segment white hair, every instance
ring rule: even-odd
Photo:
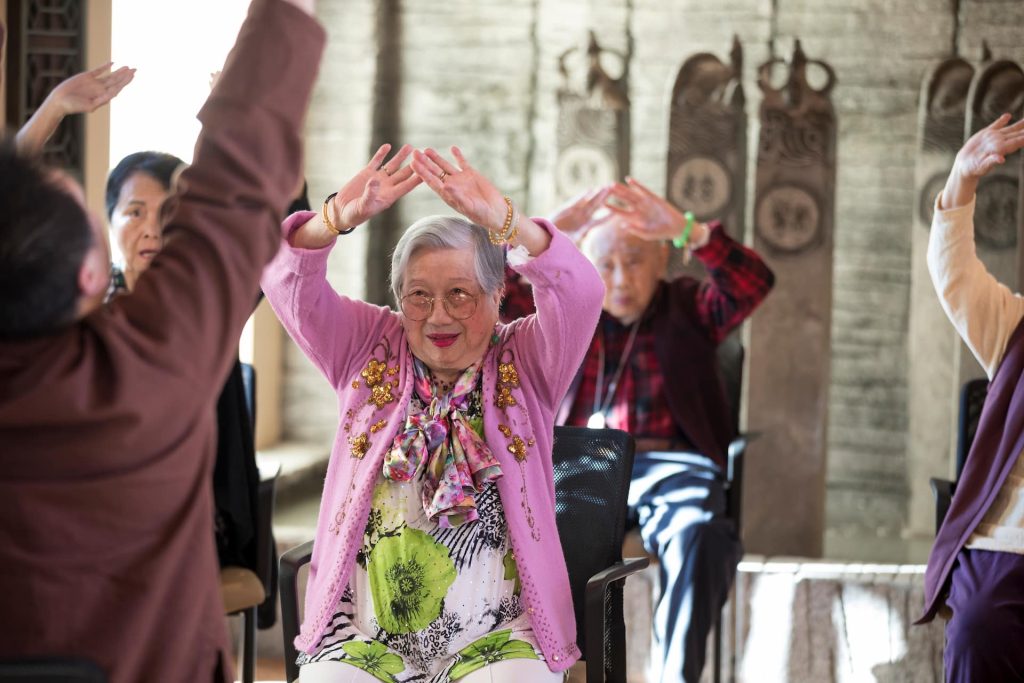
[[[504,284],[505,254],[504,248],[491,243],[486,229],[461,217],[436,215],[419,219],[408,228],[398,242],[393,252],[390,278],[392,291],[396,301],[400,301],[407,266],[411,257],[420,249],[473,249],[476,278],[484,293],[490,295],[500,290]]]

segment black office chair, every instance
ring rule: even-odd
[[[937,533],[943,522],[950,506],[959,479],[962,473],[973,442],[987,394],[989,383],[987,379],[972,379],[963,385],[960,396],[957,438],[955,481],[938,478],[930,478],[930,484],[936,500],[935,529]]]
[[[556,495],[556,520],[569,575],[577,626],[577,642],[587,663],[587,683],[626,683],[625,632],[622,609],[622,583],[627,576],[643,569],[650,561],[646,558],[623,559],[621,553],[626,511],[626,501],[635,447],[631,436],[618,430],[593,430],[582,428],[556,427],[553,460]],[[280,560],[280,591],[287,680],[294,681],[299,677],[293,641],[299,630],[297,581],[299,569],[311,560],[313,541],[287,551]]]
[[[99,667],[90,661],[77,658],[55,657],[51,658],[29,658],[6,661],[0,661],[0,683],[107,683],[107,677]]]

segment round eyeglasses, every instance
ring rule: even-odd
[[[441,299],[444,307],[449,316],[456,320],[463,320],[472,316],[475,312],[477,305],[477,297],[461,289],[454,289]],[[403,296],[400,301],[400,306],[403,313],[407,318],[413,321],[422,321],[428,319],[432,313],[435,301],[441,297],[433,297],[417,292]]]

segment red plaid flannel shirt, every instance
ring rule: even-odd
[[[697,291],[695,324],[714,342],[719,342],[748,317],[770,291],[773,280],[771,272],[761,258],[752,250],[731,239],[718,223],[714,223],[708,243],[693,254],[705,265],[708,275]],[[642,319],[628,367],[623,371],[615,396],[606,412],[607,426],[625,430],[639,438],[667,438],[682,442],[679,447],[686,447],[688,440],[671,415],[664,389],[666,379],[661,372],[655,351],[652,323],[654,311],[649,308]],[[567,423],[584,427],[593,413],[599,361],[598,344],[605,343],[604,393],[615,374],[629,335],[629,328],[603,312],[596,334],[582,366],[583,375]],[[510,270],[501,310],[503,320],[509,320],[532,313],[534,309],[531,287]],[[687,378],[671,378],[671,382],[685,382]]]

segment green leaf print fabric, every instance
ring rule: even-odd
[[[458,653],[459,659],[449,672],[449,676],[452,681],[456,681],[472,672],[494,663],[512,659],[539,659],[532,645],[525,641],[511,639],[511,630],[504,630],[495,632],[476,641]]]
[[[392,683],[396,680],[394,675],[402,672],[405,668],[401,658],[397,655],[389,652],[386,646],[377,642],[350,642],[341,647],[348,656],[343,660],[363,670],[386,683]]]
[[[408,633],[424,629],[439,616],[444,597],[456,577],[456,570],[446,547],[438,543],[427,533],[407,527],[397,536],[381,539],[372,550],[368,570],[373,602],[376,608],[376,617],[382,628],[391,633]]]

